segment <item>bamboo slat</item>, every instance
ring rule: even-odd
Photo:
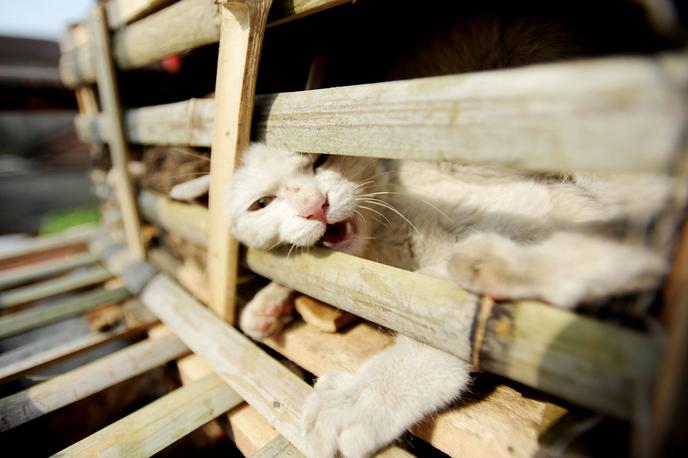
[[[190,204],[173,201],[161,194],[145,190],[139,193],[137,200],[142,216],[149,221],[165,229],[170,230],[184,239],[199,245],[208,247],[208,210],[200,205]]]
[[[74,248],[75,251],[82,250],[89,239],[93,236],[96,231],[95,226],[89,225],[74,228],[56,235],[42,236],[19,242],[15,246],[6,248],[0,250],[0,268],[4,269],[8,268],[12,268],[17,265],[27,264],[22,262],[23,258],[30,258],[35,255],[39,258],[44,257],[52,252],[64,250],[66,248]]]
[[[134,21],[159,8],[173,2],[175,0],[110,0],[105,3],[109,28],[116,29],[124,25]]]
[[[24,266],[11,269],[0,272],[0,289],[4,289],[37,280],[54,275],[76,268],[85,266],[96,262],[97,258],[89,253],[80,253],[75,255],[46,261],[28,266]]]
[[[213,374],[191,384],[181,387],[120,420],[78,442],[56,454],[55,456],[66,457],[101,456],[149,457],[243,401],[219,376]]]
[[[129,249],[141,259],[145,258],[145,250],[141,236],[141,229],[132,185],[127,168],[128,156],[128,148],[122,124],[122,116],[114,66],[112,59],[109,33],[104,4],[96,4],[91,8],[90,17],[90,31],[94,42],[96,71],[99,96],[110,133],[109,143],[113,169],[116,179],[115,190],[119,207],[122,217],[125,235]]]
[[[117,66],[123,70],[141,67],[152,63],[168,55],[185,52],[198,47],[218,42],[220,35],[220,16],[217,4],[211,1],[182,0],[167,7],[115,32],[113,38],[114,55]],[[90,37],[87,35],[79,40],[72,40],[69,46],[64,46],[60,61],[61,78],[65,85],[71,87],[95,81],[94,51],[92,47]],[[353,0],[278,0],[270,19],[275,24],[289,21],[352,1]]]
[[[250,0],[242,2],[221,2],[221,30],[215,95],[217,107],[215,111],[214,127],[210,161],[209,217],[207,269],[210,292],[210,306],[216,314],[232,324],[235,320],[236,286],[239,245],[226,227],[225,192],[241,153],[249,141],[257,72],[267,18],[272,0]]]
[[[133,345],[30,388],[4,398],[0,399],[0,431],[6,431],[45,414],[147,371],[187,353],[187,349],[181,341],[172,334],[155,339],[149,339]]]
[[[103,282],[112,277],[106,268],[96,265],[81,271],[77,271],[57,278],[13,289],[0,293],[0,309],[8,309],[26,303],[46,298]]]
[[[299,151],[401,159],[444,160],[490,164],[537,170],[585,170],[603,172],[652,172],[684,174],[680,151],[681,140],[688,117],[684,92],[688,86],[688,54],[671,53],[651,57],[609,58],[531,66],[517,69],[258,96],[253,117],[254,136],[272,145]],[[126,115],[129,141],[142,143],[186,144],[190,137],[196,145],[210,145],[207,124],[192,123],[191,119],[209,122],[213,100],[192,100],[172,106],[149,107],[131,111]],[[104,135],[97,119],[81,117],[78,123],[80,137],[86,141],[101,141]],[[155,128],[136,129],[134,121],[146,126],[155,124]]]
[[[73,316],[78,315],[101,305],[117,303],[127,298],[130,294],[124,287],[110,290],[100,289],[83,293],[73,297],[57,301],[55,303],[22,311],[0,318],[0,339],[21,333],[31,329],[55,322]]]
[[[253,271],[318,299],[451,353],[466,361],[479,361],[480,368],[507,377],[581,405],[624,419],[632,419],[639,390],[645,390],[659,349],[657,343],[646,335],[574,314],[569,311],[534,302],[521,302],[496,306],[483,315],[477,299],[454,283],[405,271],[347,255],[312,247],[309,254],[276,255],[249,249],[246,262]],[[483,333],[473,333],[473,328],[484,328],[485,332],[480,341],[472,340]]]
[[[99,331],[94,331],[76,338],[70,335],[62,336],[56,340],[40,340],[0,355],[0,384],[34,370],[53,363],[116,339],[126,337],[142,331],[155,324],[157,320],[137,301],[129,301],[124,305],[126,316],[124,322],[110,329]]]

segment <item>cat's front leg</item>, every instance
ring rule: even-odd
[[[310,448],[308,455],[320,458],[334,457],[338,452],[345,457],[366,457],[398,438],[403,432],[426,416],[446,406],[464,390],[469,381],[469,368],[467,364],[451,355],[403,336],[397,336],[393,345],[364,363],[354,374],[338,369],[331,371],[319,379],[304,406],[304,432],[306,441]]]
[[[647,290],[656,287],[666,268],[665,261],[657,254],[644,247],[580,233],[563,231],[554,233],[545,239],[534,243],[521,244],[494,233],[476,233],[457,244],[448,265],[448,271],[452,279],[468,290],[501,299],[539,299],[563,307],[573,307],[582,302],[599,300],[610,296]]]
[[[293,306],[292,302],[293,290],[275,282],[271,282],[259,291],[249,303],[241,310],[239,320],[239,326],[241,330],[254,339],[261,339],[273,334],[281,329],[285,324],[291,320],[293,311]]]

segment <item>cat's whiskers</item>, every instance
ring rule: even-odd
[[[408,196],[412,196],[411,194],[402,192],[392,191],[379,191],[381,192],[376,192],[361,194],[357,197],[372,197],[378,195],[393,195]],[[436,206],[430,202],[424,199],[419,198],[420,201],[436,211],[441,215],[451,222],[452,224],[456,224],[456,221]],[[417,195],[413,197],[418,198]]]
[[[277,242],[268,248],[266,251],[270,251],[281,244],[283,242],[279,241]]]
[[[185,154],[192,157],[210,162],[210,159],[207,157],[198,153],[179,148],[172,148],[168,151],[175,153]]]
[[[171,175],[170,178],[175,178],[191,176],[206,175],[208,175],[209,172],[207,171],[203,171],[205,172],[193,172],[175,175]]]
[[[374,213],[375,213],[380,216],[386,220],[388,226],[391,225],[391,222],[385,215],[378,211],[369,207],[361,205],[357,206],[362,209],[365,209]],[[381,222],[381,224],[385,224],[383,223]]]
[[[392,211],[398,215],[403,219],[418,233],[421,233],[414,224],[404,215],[392,205],[382,200],[374,198],[367,198],[363,199],[357,199],[357,200],[371,204],[377,205],[388,209]]]
[[[366,227],[367,227],[367,222],[365,218],[362,213],[355,209],[353,211],[360,217]]]
[[[296,245],[292,243],[290,248],[287,254],[287,257],[286,257],[288,260],[291,253],[296,246]]]

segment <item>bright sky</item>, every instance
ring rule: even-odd
[[[89,6],[96,0],[0,0],[0,35],[42,38],[47,39],[58,40],[62,33],[67,23],[77,21],[86,17]]]

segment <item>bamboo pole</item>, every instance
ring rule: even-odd
[[[247,402],[269,421],[280,433],[300,450],[305,450],[305,444],[301,432],[301,407],[311,389],[305,382],[262,350],[253,342],[237,330],[221,320],[209,310],[190,296],[186,291],[164,274],[158,274],[147,283],[140,295],[142,302],[152,311],[226,382]],[[128,266],[137,264],[133,258],[125,252],[117,249],[108,238],[93,240],[91,251],[100,256],[111,271],[117,274],[125,274]],[[400,449],[392,447],[387,451],[394,456]]]
[[[91,8],[90,19],[90,29],[94,42],[97,79],[100,98],[111,136],[109,143],[114,172],[117,181],[115,191],[122,216],[125,234],[129,249],[141,259],[145,258],[145,249],[140,235],[141,231],[133,189],[127,169],[128,151],[122,124],[122,114],[111,51],[109,34],[103,4],[96,4]]]
[[[130,293],[122,287],[113,290],[99,289],[80,294],[51,304],[22,311],[0,318],[0,339],[11,336],[73,316],[78,315],[91,309],[107,304],[117,303],[127,298]]]
[[[158,338],[146,340],[104,357],[30,388],[4,398],[0,399],[0,431],[6,431],[45,414],[147,371],[187,353],[187,349],[181,341],[172,334]]]
[[[82,271],[76,271],[67,275],[26,286],[13,289],[0,293],[0,310],[5,310],[30,302],[46,298],[103,282],[112,277],[105,267],[99,266],[94,266]]]
[[[153,455],[174,442],[240,403],[242,399],[218,376],[214,374],[193,383],[177,389],[120,420],[70,446],[54,456],[61,457],[107,456],[138,457],[145,458]]]
[[[122,306],[122,312],[125,316],[123,322],[113,328],[102,331],[95,331],[76,338],[71,335],[64,335],[57,339],[39,340],[0,355],[0,384],[16,378],[26,373],[75,355],[113,340],[130,336],[145,330],[158,322],[140,302],[131,300]],[[96,319],[100,314],[95,314]]]
[[[137,201],[142,215],[149,221],[167,230],[171,230],[184,239],[204,247],[208,247],[208,210],[200,205],[183,203],[171,200],[163,195],[150,191],[144,190],[139,193]]]
[[[221,2],[221,31],[215,96],[217,107],[215,114],[213,140],[211,152],[210,169],[208,250],[207,266],[212,310],[229,323],[233,323],[235,319],[236,281],[238,265],[238,243],[231,235],[227,227],[224,206],[226,188],[242,150],[249,143],[255,85],[260,54],[268,13],[272,0],[249,0],[241,2]]]
[[[250,456],[254,458],[278,458],[282,457],[287,458],[305,458],[305,456],[288,441],[282,436],[278,436],[263,447]]]
[[[80,253],[75,255],[46,261],[28,266],[24,266],[10,269],[0,272],[0,290],[34,281],[80,267],[86,266],[96,262],[97,258],[89,253]]]
[[[128,26],[116,31],[113,37],[114,55],[117,67],[124,70],[142,67],[171,54],[182,53],[198,47],[218,42],[220,35],[220,14],[217,4],[211,1],[181,0]],[[95,56],[91,37],[87,34],[69,46],[64,46],[60,61],[60,70],[63,83],[69,87],[92,82],[97,78],[94,62]],[[275,24],[286,22],[346,3],[354,0],[278,0],[270,19]]]
[[[400,159],[445,160],[498,165],[538,170],[584,170],[602,172],[684,173],[681,163],[681,140],[688,117],[684,93],[688,85],[688,54],[679,52],[647,57],[610,58],[537,65],[515,69],[298,92],[256,96],[253,120],[254,136],[272,145],[298,151]],[[213,108],[213,100],[192,100],[175,104],[133,110],[126,114],[129,140],[140,143],[187,144],[209,145],[208,125]],[[86,141],[100,141],[104,134],[97,118],[79,118],[79,136]]]
[[[110,0],[105,3],[109,28],[116,29],[134,21],[159,8],[173,2],[175,0]]]
[[[451,282],[409,272],[340,253],[313,247],[309,253],[287,256],[248,249],[247,260],[249,267],[257,273],[323,301],[453,354],[465,361],[473,361],[476,368],[499,374],[586,407],[623,419],[633,419],[638,390],[646,389],[659,349],[656,341],[637,332],[601,322],[544,304],[526,301],[490,307]]]

